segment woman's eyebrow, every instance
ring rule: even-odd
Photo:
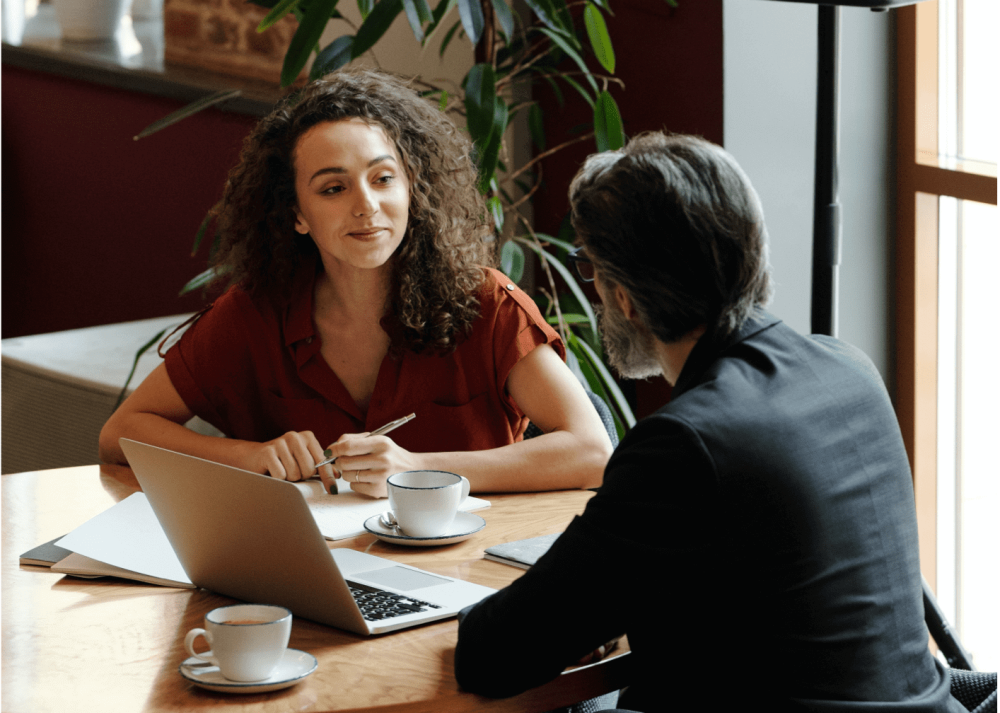
[[[320,169],[311,176],[310,183],[318,177],[322,175],[331,174],[346,174],[347,170],[342,167],[327,167]],[[388,160],[395,161],[395,157],[391,155],[386,154],[375,157],[370,161],[367,166],[369,168],[383,161]]]

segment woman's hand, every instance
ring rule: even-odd
[[[417,454],[412,453],[400,447],[389,436],[371,436],[367,433],[345,434],[328,448],[332,455],[337,457],[336,467],[344,480],[350,484],[353,491],[375,498],[387,498],[387,478],[396,473],[421,469]]]
[[[317,474],[316,464],[324,460],[323,450],[312,431],[296,432],[292,431],[272,440],[262,443],[248,443],[249,451],[246,468],[255,472],[268,474],[273,478],[291,481],[305,480]],[[318,469],[327,491],[335,477],[335,472],[331,464]]]

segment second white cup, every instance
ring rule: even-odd
[[[278,666],[287,647],[291,632],[292,612],[283,607],[257,604],[244,604],[217,608],[205,615],[205,628],[196,628],[189,631],[184,642],[187,652],[197,659],[217,665],[225,678],[234,681],[247,682],[267,680]],[[193,648],[194,640],[203,635],[212,650],[197,654]]]
[[[430,470],[400,472],[389,477],[387,483],[390,506],[397,523],[404,534],[413,537],[436,537],[446,534],[454,520],[461,505],[469,494],[470,486],[468,479],[454,473]]]

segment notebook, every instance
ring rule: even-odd
[[[510,565],[524,569],[528,569],[535,564],[550,548],[561,533],[558,533],[495,545],[485,549],[484,558],[490,560]]]
[[[298,616],[363,635],[385,633],[452,616],[496,590],[345,548],[329,550],[302,494],[294,484],[123,438],[119,442],[168,540],[191,583],[244,601],[285,606]]]

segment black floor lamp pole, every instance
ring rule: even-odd
[[[838,275],[841,252],[841,207],[838,201],[839,106],[839,38],[840,6],[818,5],[818,57],[813,251],[811,309],[811,333],[838,336]]]

